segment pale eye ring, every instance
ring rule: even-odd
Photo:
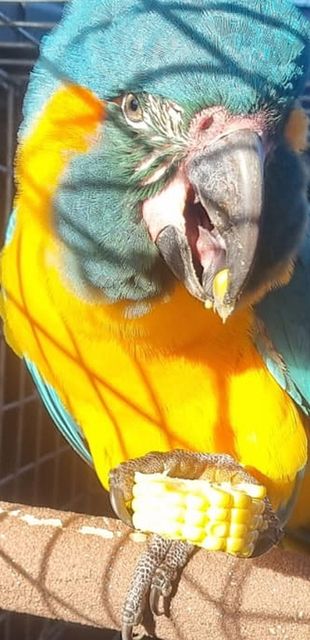
[[[133,124],[143,122],[143,111],[138,97],[135,94],[129,93],[124,96],[122,103],[122,109],[126,120]]]

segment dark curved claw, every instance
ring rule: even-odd
[[[134,625],[132,625],[127,623],[122,625],[121,634],[121,640],[133,640],[133,631]],[[144,637],[145,639],[145,633],[143,632],[134,636],[134,640],[143,640]]]
[[[121,634],[122,640],[133,640],[133,625],[127,624],[127,623],[122,625]]]
[[[165,604],[164,606],[165,599],[161,592],[160,588],[156,586],[153,586],[150,591],[149,599],[149,603],[151,611],[153,615],[160,616],[165,614]],[[160,605],[161,603],[163,603],[161,608]]]
[[[146,637],[144,632],[139,633],[141,634],[136,634],[133,638],[133,625],[124,625],[122,626],[121,635],[121,640],[142,640]]]
[[[143,603],[142,606],[133,607],[127,603],[126,603],[123,610],[122,623],[121,634],[122,640],[133,640],[133,632],[134,628],[141,623],[143,615]],[[135,640],[139,640],[139,636],[135,635]],[[145,637],[143,633],[141,637]]]
[[[117,516],[126,524],[132,528],[132,519],[130,514],[126,506],[126,505],[123,493],[119,487],[112,486],[110,489],[110,499],[112,507]]]

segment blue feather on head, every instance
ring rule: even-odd
[[[104,0],[74,0],[66,10],[61,26],[45,39],[42,51],[43,57],[36,68],[25,112],[29,120],[47,96],[47,90],[52,91],[60,80],[54,76],[52,67],[46,68],[44,58],[55,64],[55,70],[73,81],[89,88],[102,98],[114,97],[124,91],[143,91],[167,97],[185,106],[197,109],[208,100],[210,105],[220,103],[237,112],[249,112],[270,103],[286,108],[301,92],[309,62],[309,24],[290,0],[238,0],[231,2],[221,0],[187,1],[155,0],[115,0],[111,2]],[[44,91],[41,90],[44,76]]]

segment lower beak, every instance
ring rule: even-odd
[[[163,256],[178,278],[182,279],[185,285],[191,293],[205,302],[206,306],[213,307],[224,320],[233,312],[245,289],[252,270],[259,238],[263,206],[264,176],[264,150],[262,141],[255,132],[245,129],[240,129],[224,136],[190,159],[187,165],[187,177],[213,229],[225,248],[220,265],[208,266],[208,274],[203,271],[199,281],[191,257],[192,253],[185,234],[170,225],[164,228],[159,235],[156,243]]]

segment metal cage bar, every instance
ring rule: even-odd
[[[0,330],[0,496],[3,500],[79,511],[99,514],[102,509],[102,495],[94,475],[65,442],[55,429],[38,399],[35,389],[22,363],[6,347]],[[6,224],[11,211],[14,197],[14,179],[13,172],[17,130],[21,119],[22,102],[30,72],[38,54],[38,44],[42,35],[50,30],[60,16],[65,2],[58,0],[51,2],[35,0],[24,2],[0,1],[0,220],[0,244],[3,242]],[[68,625],[0,611],[0,640],[54,640],[72,637]],[[83,633],[74,630],[74,638],[84,638]]]

